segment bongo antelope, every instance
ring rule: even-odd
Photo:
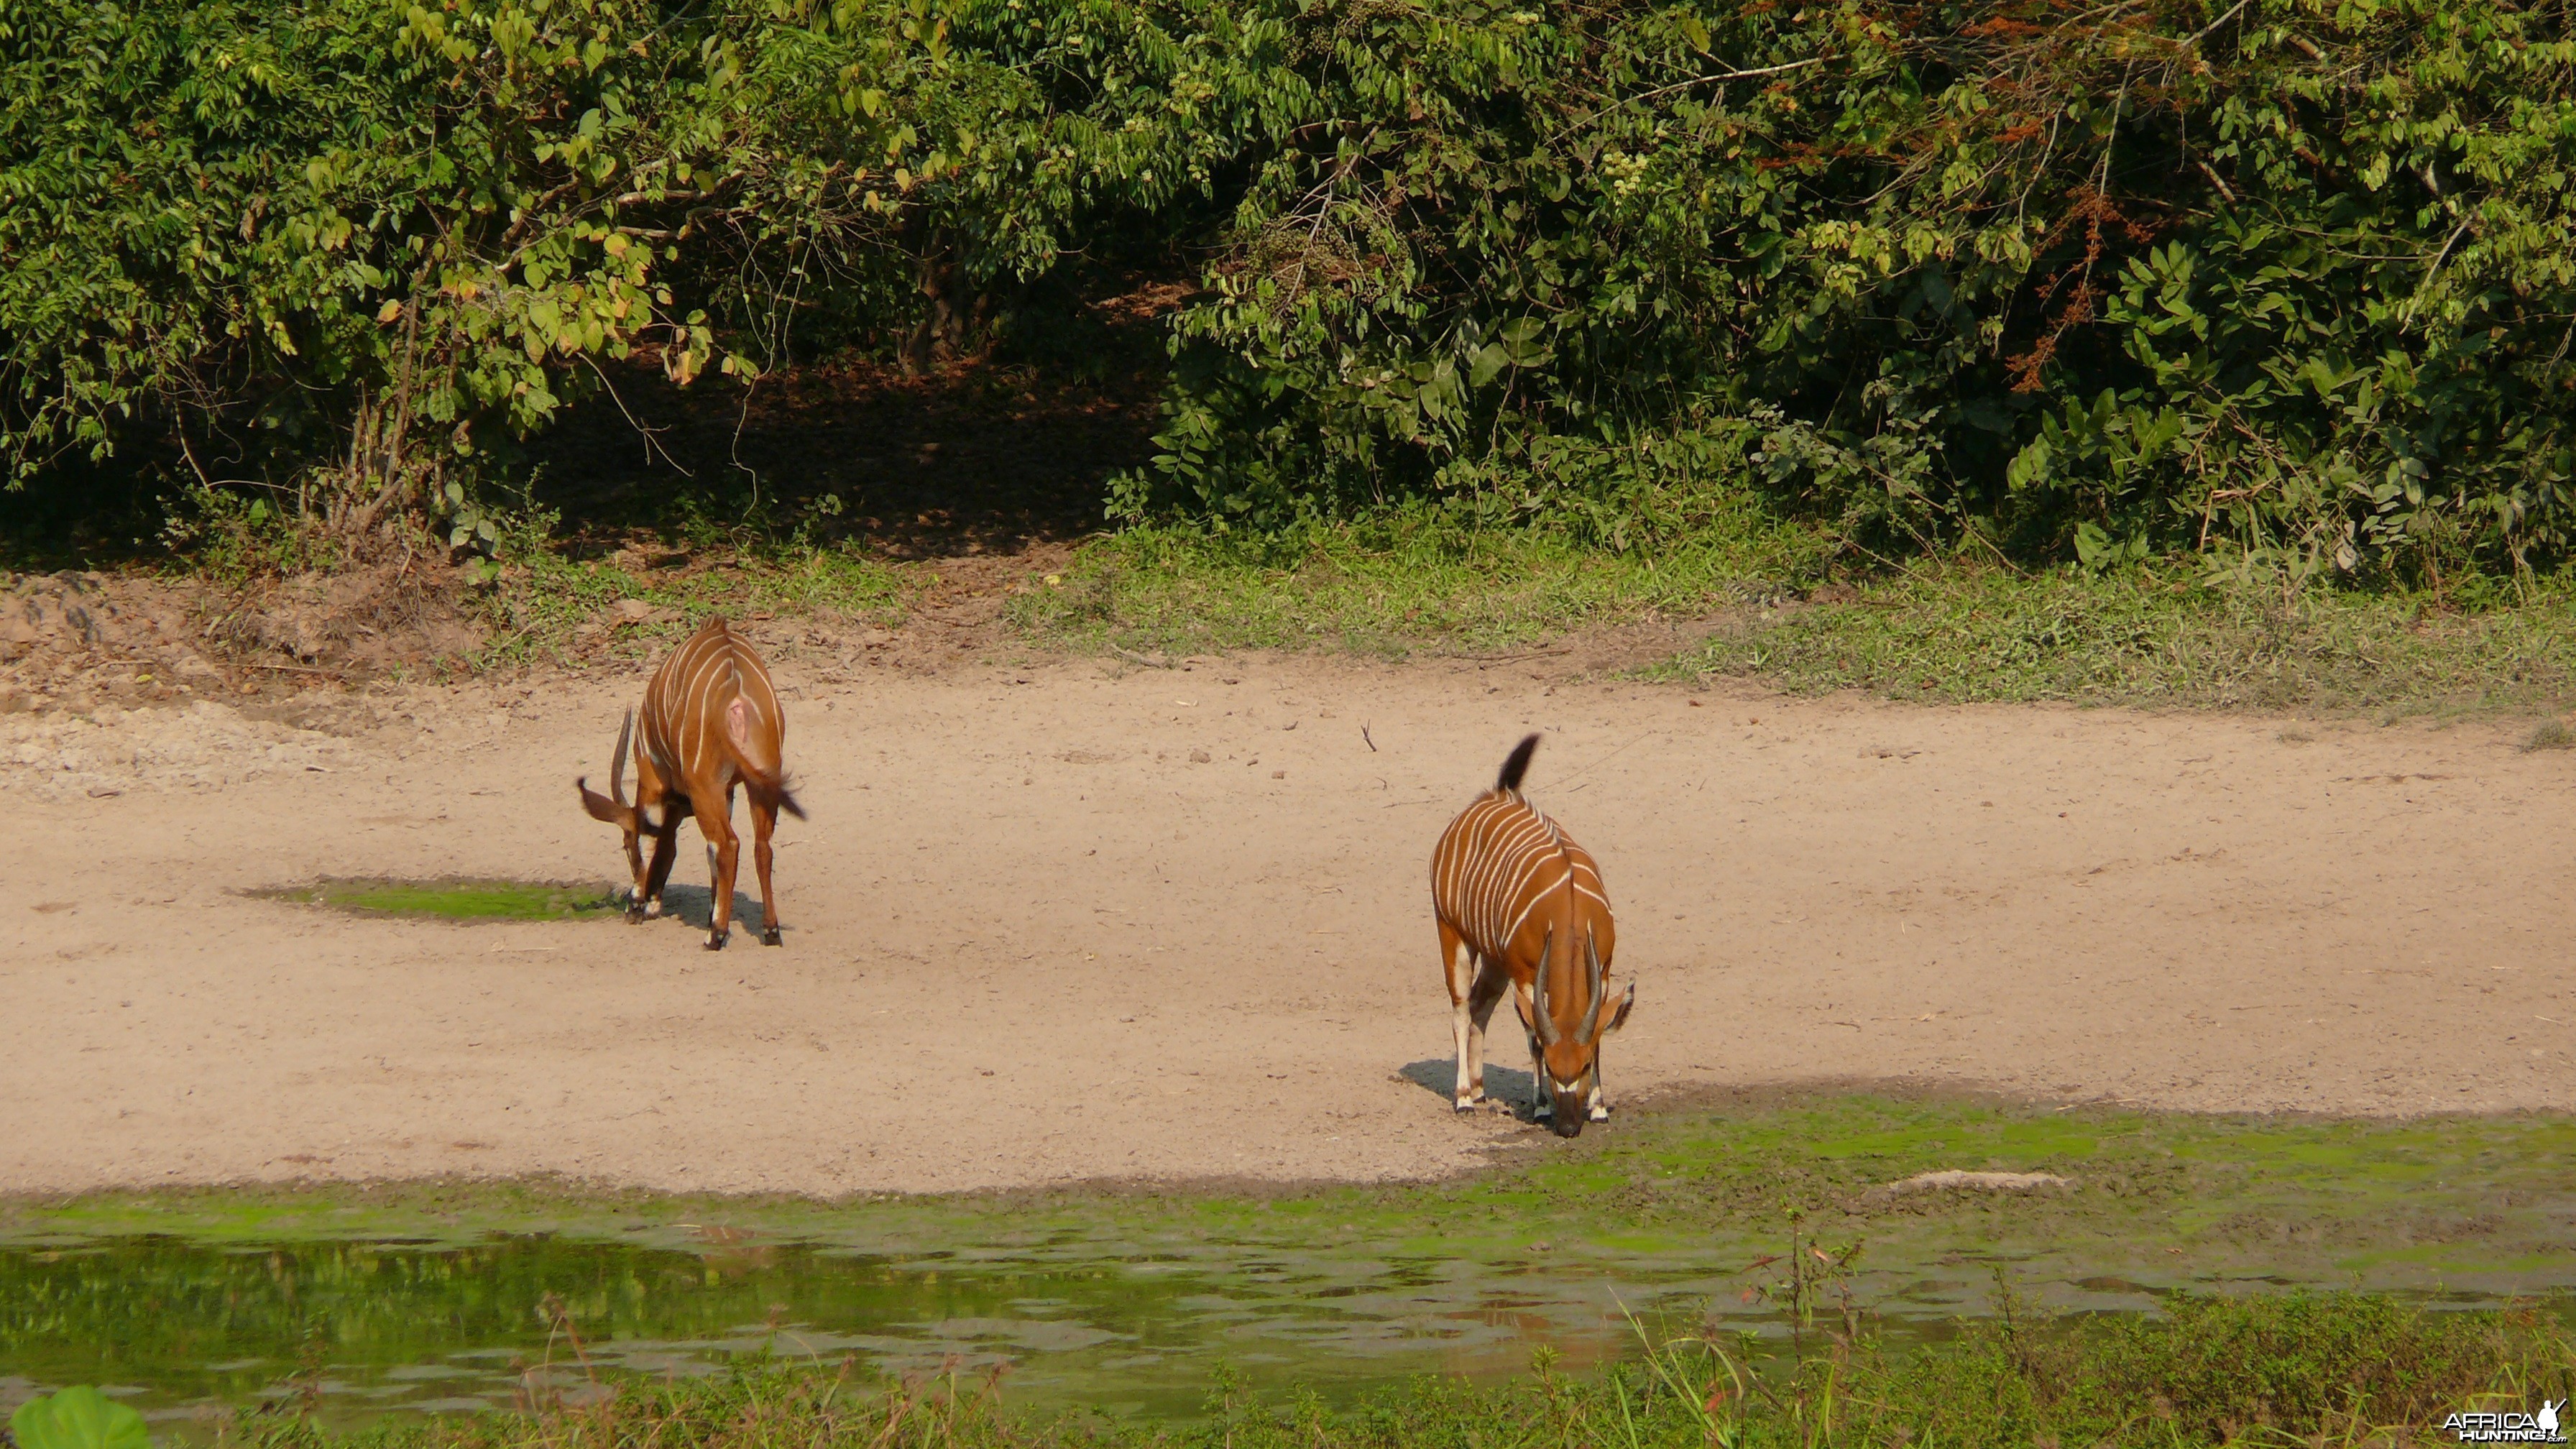
[[[634,922],[658,916],[674,857],[678,824],[694,815],[708,850],[712,904],[707,950],[721,949],[729,939],[740,840],[731,826],[733,791],[740,784],[748,795],[763,910],[763,945],[782,943],[772,879],[772,835],[779,810],[805,819],[785,774],[782,757],[784,716],[765,666],[752,647],[720,618],[713,618],[663,662],[648,685],[641,709],[641,740],[636,752],[636,798],[630,806],[620,783],[637,712],[628,710],[613,755],[609,797],[590,790],[584,776],[575,782],[589,815],[621,827],[634,881],[628,915]],[[639,836],[650,833],[655,841],[649,871],[639,847]]]
[[[1454,1107],[1463,1113],[1483,1100],[1485,1028],[1506,985],[1512,987],[1533,1058],[1533,1116],[1546,1116],[1557,1135],[1570,1137],[1609,1115],[1600,1084],[1599,1044],[1625,1023],[1634,1002],[1633,982],[1612,1005],[1607,974],[1615,942],[1611,912],[1594,859],[1524,798],[1519,789],[1540,736],[1523,739],[1503,764],[1495,786],[1466,808],[1446,829],[1431,859],[1435,917],[1453,1012],[1457,1067]]]

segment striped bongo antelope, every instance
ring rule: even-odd
[[[1521,741],[1502,766],[1495,787],[1467,807],[1446,829],[1431,859],[1435,915],[1453,1012],[1457,1065],[1454,1107],[1463,1113],[1484,1100],[1484,1038],[1487,1024],[1506,985],[1512,986],[1533,1057],[1533,1116],[1546,1116],[1557,1135],[1576,1136],[1586,1120],[1607,1119],[1598,1066],[1601,1041],[1624,1025],[1635,1000],[1632,982],[1611,1006],[1608,973],[1615,942],[1612,916],[1596,862],[1525,798],[1519,788],[1540,737],[1534,734]]]
[[[641,709],[641,740],[636,752],[636,799],[628,805],[620,783],[637,713],[628,710],[613,755],[608,798],[576,781],[585,808],[594,818],[620,826],[634,879],[628,919],[640,921],[660,915],[681,819],[695,816],[708,849],[712,903],[707,950],[721,949],[729,939],[740,841],[731,826],[733,791],[740,784],[748,794],[763,912],[763,945],[782,943],[772,879],[772,835],[779,810],[805,819],[786,778],[782,758],[784,715],[764,664],[749,644],[718,616],[702,627],[663,662],[648,685]],[[642,833],[655,837],[649,872],[638,843]]]

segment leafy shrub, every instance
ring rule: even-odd
[[[2213,548],[2246,575],[2443,567],[2562,554],[2568,538],[2576,262],[2568,193],[2576,155],[2575,53],[2558,12],[2503,3],[2164,0],[2085,11],[2030,3],[1580,6],[1477,0],[1455,5],[1279,6],[1298,102],[1272,119],[1208,300],[1180,317],[1162,453],[1116,500],[1131,518],[1169,509],[1256,530],[1411,493],[1504,498],[1528,514],[1605,496],[1600,480],[1553,476],[1542,460],[1570,446],[1648,453],[1662,440],[1710,439],[1783,500],[1874,548],[1976,534],[2029,553],[2069,549],[2105,567],[2171,548]]]
[[[1593,546],[1654,549],[1685,525],[1656,501],[1747,484],[1873,554],[1965,543],[2116,568],[2158,552],[2204,550],[2219,574],[2281,582],[2540,567],[2568,556],[2576,378],[2576,49],[2563,10],[2503,0],[2150,0],[2077,10],[2032,0],[1932,4],[1353,0],[423,0],[140,0],[92,7],[0,0],[0,447],[21,483],[68,454],[157,441],[199,485],[322,469],[321,505],[354,526],[403,510],[476,529],[452,461],[602,385],[601,360],[643,352],[683,380],[709,367],[747,377],[817,347],[864,343],[925,367],[970,348],[1011,294],[1077,256],[1213,259],[1171,325],[1172,369],[1155,462],[1115,487],[1112,514],[1266,533],[1405,500],[1440,499],[1480,526],[1542,520]]]
[[[165,439],[193,482],[280,481],[321,463],[335,484],[318,500],[360,531],[403,510],[476,535],[485,519],[451,476],[480,424],[532,429],[603,378],[598,362],[644,352],[684,383],[710,365],[746,375],[786,356],[785,322],[816,296],[889,327],[917,315],[955,332],[952,282],[1043,269],[1069,244],[1072,219],[1125,198],[1151,206],[1205,180],[1225,88],[1201,76],[1224,52],[1228,23],[1211,11],[1186,39],[1161,34],[1143,8],[1052,3],[1022,21],[1017,4],[965,7],[981,48],[958,44],[956,8],[919,0],[744,0],[678,7],[651,0],[443,0],[404,7],[353,0],[152,0],[85,6],[0,2],[0,459],[20,484],[65,455]]]

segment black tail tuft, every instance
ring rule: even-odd
[[[764,777],[747,768],[738,766],[742,771],[745,781],[756,797],[764,800],[773,808],[801,821],[808,818],[805,810],[795,795],[795,780],[783,771],[776,777]]]
[[[1506,759],[1497,778],[1496,789],[1503,791],[1516,791],[1520,788],[1535,750],[1540,741],[1540,735],[1533,733],[1522,740]]]

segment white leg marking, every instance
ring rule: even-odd
[[[1474,1102],[1474,1092],[1472,1087],[1470,1035],[1472,1030],[1468,1005],[1462,1001],[1453,1005],[1453,1035],[1455,1050],[1455,1076],[1453,1084],[1453,1110],[1461,1112],[1470,1110]]]
[[[1462,951],[1471,967],[1471,1005],[1466,1066],[1468,1089],[1472,1103],[1482,1104],[1488,1100],[1485,1079],[1485,1056],[1488,1037],[1489,1005],[1484,1020],[1478,1020],[1472,1008],[1472,992],[1485,984],[1487,965],[1468,948],[1462,946]]]
[[[706,845],[710,894],[709,942],[715,944],[722,942],[724,938],[717,925],[721,915],[717,896],[722,887],[718,877],[718,854],[712,843]]]

